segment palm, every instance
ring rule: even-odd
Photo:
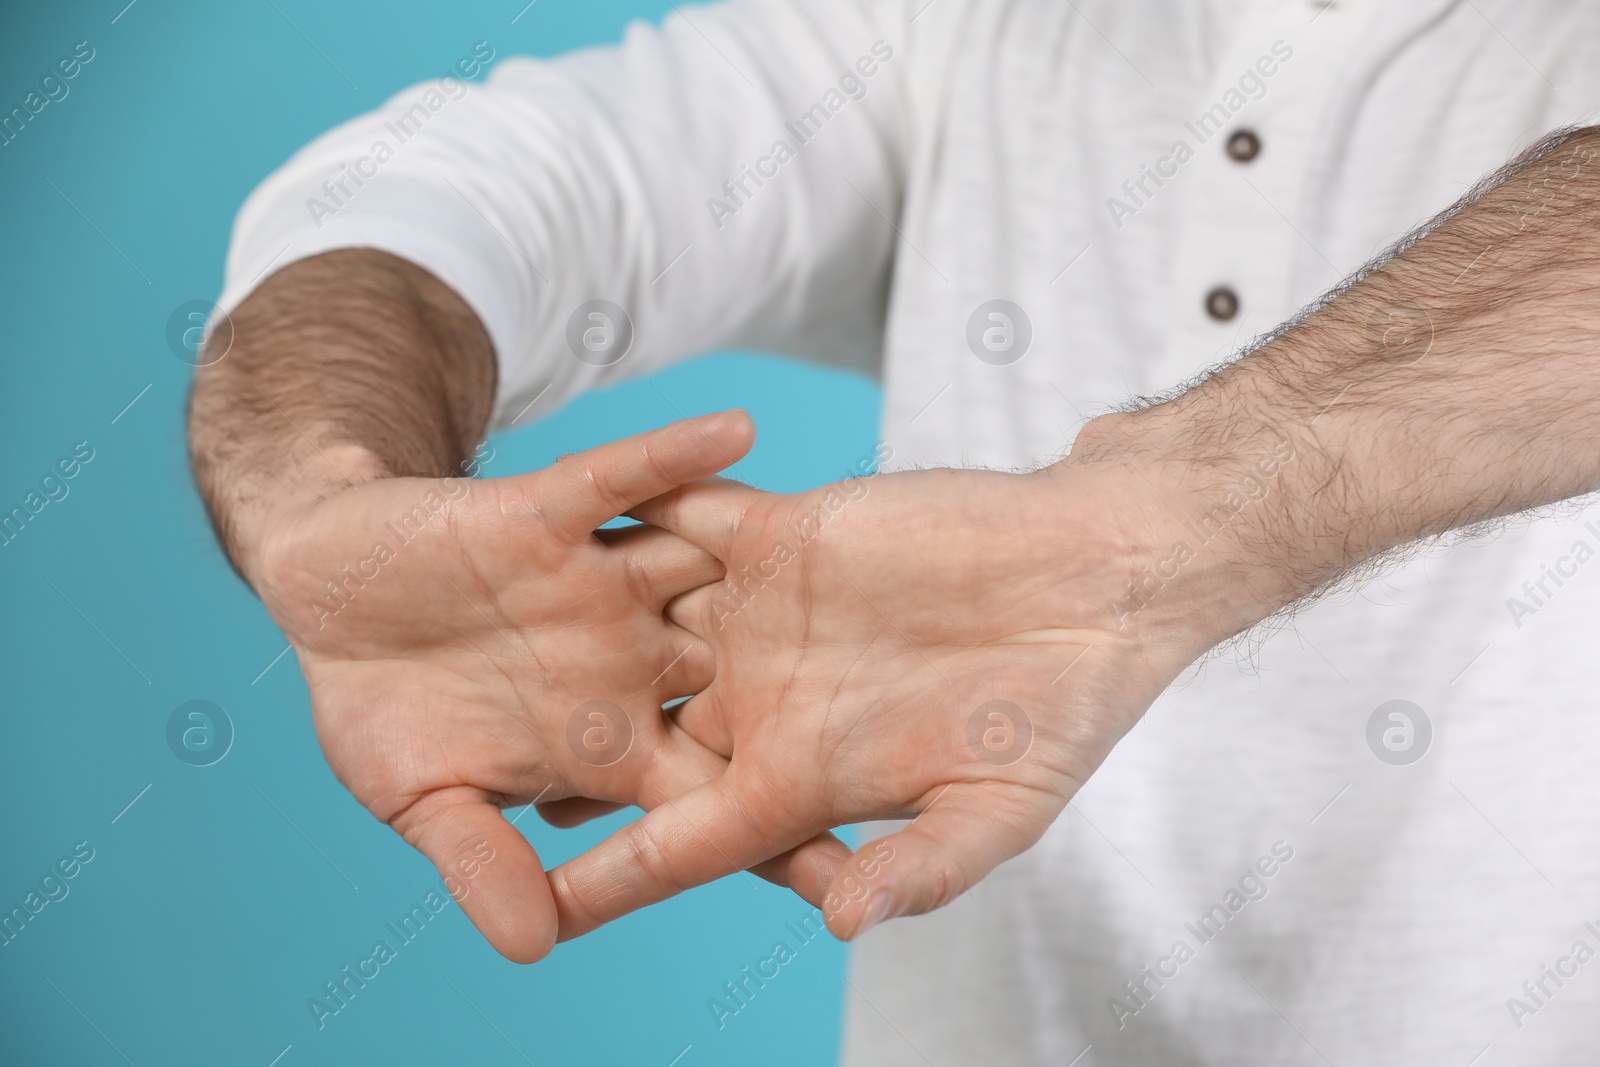
[[[900,912],[937,907],[1034,841],[1187,659],[1188,652],[1153,646],[1116,627],[1105,590],[1120,586],[1114,528],[1090,498],[1078,501],[1077,522],[1039,515],[1041,478],[973,471],[930,471],[881,476],[857,485],[854,501],[835,487],[793,497],[763,495],[733,483],[711,483],[670,495],[636,513],[711,549],[728,563],[729,582],[690,593],[669,613],[716,648],[717,679],[677,714],[683,728],[732,760],[727,777],[622,833],[615,847],[556,871],[558,903],[580,902],[562,922],[580,927],[592,886],[615,881],[643,840],[689,839],[673,822],[686,821],[718,844],[699,856],[679,849],[673,870],[678,881],[707,879],[742,861],[843,822],[927,813],[893,839],[895,872],[879,879]],[[829,925],[846,934],[858,927],[865,905],[837,895]],[[1050,531],[1029,542],[1019,531]]]
[[[616,704],[639,729],[642,752],[666,741],[659,706],[694,681],[692,670],[707,664],[701,642],[662,618],[659,606],[626,595],[628,553],[594,539],[565,543],[536,527],[542,521],[501,483],[457,484],[462,493],[449,522],[440,520],[408,541],[333,615],[296,633],[319,734],[332,768],[365,806],[403,830],[407,809],[438,790],[473,785],[507,801],[554,800],[576,795],[623,802],[637,797],[639,761],[596,751],[588,763],[571,753],[564,734],[567,721],[583,703],[598,700]],[[329,606],[331,596],[318,580],[373,548],[372,534],[387,536],[384,517],[439,485],[402,479],[362,486],[331,502],[317,523],[341,538],[310,530],[293,590],[274,590],[270,597],[308,619],[318,618],[307,605]],[[596,766],[609,755],[618,757],[614,769]]]
[[[699,427],[684,424],[565,459],[545,471],[487,482],[387,479],[347,489],[280,524],[263,552],[262,597],[298,652],[310,690],[317,732],[331,767],[360,802],[433,860],[465,911],[499,950],[521,961],[542,957],[555,937],[555,908],[537,854],[500,815],[501,807],[541,800],[559,821],[573,810],[592,813],[598,802],[652,807],[721,773],[725,762],[661,716],[662,702],[708,685],[713,660],[706,645],[662,616],[668,599],[722,575],[720,562],[666,532],[640,527],[595,534],[596,527],[634,503],[719,467],[748,447],[748,424],[741,418]],[[781,863],[767,873],[798,878],[797,890],[816,896],[836,865],[841,845],[821,841],[798,866]]]

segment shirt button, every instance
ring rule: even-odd
[[[1226,286],[1218,286],[1207,293],[1205,299],[1205,308],[1208,315],[1216,321],[1228,321],[1235,317],[1239,309],[1239,298],[1234,290]]]
[[[1261,151],[1261,143],[1259,137],[1251,130],[1238,130],[1229,137],[1226,143],[1227,154],[1234,160],[1241,163],[1253,161]]]

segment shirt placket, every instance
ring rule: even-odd
[[[1339,0],[1331,4],[1301,0],[1270,15],[1242,20],[1248,32],[1236,35],[1177,137],[1195,153],[1173,178],[1177,204],[1168,297],[1170,335],[1155,382],[1169,388],[1224,359],[1296,311],[1290,274],[1297,255],[1311,240],[1299,215],[1307,163],[1332,106],[1350,106],[1341,88],[1353,69],[1362,35],[1377,5],[1368,0]],[[1337,281],[1342,272],[1326,261],[1327,285]]]

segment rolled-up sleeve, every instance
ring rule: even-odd
[[[506,58],[482,84],[454,77],[415,86],[304,147],[250,196],[236,220],[220,306],[231,310],[271,273],[299,259],[338,248],[373,247],[415,262],[448,283],[479,314],[494,344],[500,372],[495,421],[504,426],[533,409],[544,414],[582,390],[624,375],[649,372],[685,355],[731,346],[768,349],[871,370],[878,356],[908,146],[908,15],[902,3],[865,0],[739,0],[716,6],[679,8],[659,26],[630,25],[621,44],[545,60]]]

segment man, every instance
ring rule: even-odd
[[[197,379],[192,429],[198,478],[232,556],[296,644],[329,760],[353,793],[456,878],[476,855],[464,911],[512,959],[741,866],[795,886],[847,938],[898,915],[855,950],[844,1056],[849,1064],[1471,1062],[1491,1049],[1529,1063],[1586,1063],[1600,992],[1579,974],[1599,948],[1595,691],[1596,515],[1572,507],[1493,538],[1457,539],[1336,597],[1306,599],[1401,548],[1600,487],[1596,222],[1600,222],[1600,132],[1577,128],[1600,104],[1591,3],[1142,3],[756,1],[685,10],[611,48],[542,63],[510,58],[481,86],[455,79],[412,91],[304,149],[241,213],[227,272],[231,351]],[[586,387],[721,346],[765,347],[882,373],[884,467],[952,468],[877,474],[789,499],[702,478],[744,454],[750,427],[726,414],[569,458],[550,470],[467,486],[451,476],[488,423],[535,417]],[[631,802],[650,813],[548,878],[496,808],[533,800],[559,825]],[[1188,667],[1216,645],[1291,607],[1294,622],[1252,638],[1256,671]],[[914,819],[846,858],[829,827],[881,818]],[[1455,201],[1455,207],[1358,275],[1368,256]],[[1183,384],[1267,330],[1246,358],[1186,389]],[[648,525],[592,539],[587,532],[624,511]],[[1165,392],[1167,402],[1119,415],[1132,396]],[[655,707],[695,693],[666,720]]]

